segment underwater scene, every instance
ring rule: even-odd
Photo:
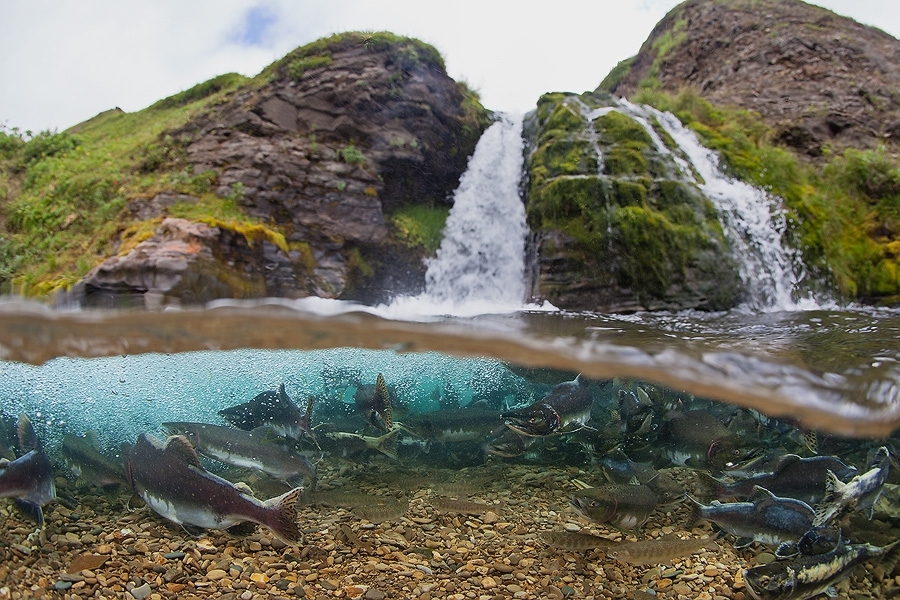
[[[895,468],[900,317],[890,312],[815,312],[786,315],[611,316],[538,313],[403,323],[354,308],[226,304],[160,313],[64,313],[19,302],[0,305],[0,399],[0,598],[631,598],[810,598],[826,592],[852,598],[885,598],[900,593],[893,571],[900,554],[900,481]]]

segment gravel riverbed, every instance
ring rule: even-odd
[[[493,462],[481,467],[458,470],[405,470],[378,460],[369,463],[320,466],[320,486],[298,510],[305,543],[288,547],[263,527],[243,539],[214,530],[195,537],[124,494],[107,496],[58,478],[59,491],[78,500],[72,508],[56,503],[45,508],[46,524],[40,531],[21,518],[9,501],[0,501],[0,599],[82,598],[268,600],[283,598],[439,599],[548,598],[720,599],[741,600],[748,598],[741,575],[743,568],[774,559],[770,550],[758,545],[736,551],[729,535],[669,564],[641,566],[615,561],[599,549],[580,551],[549,547],[540,536],[547,531],[583,531],[618,541],[657,538],[670,533],[701,538],[714,534],[708,522],[693,522],[687,502],[657,510],[637,535],[608,529],[579,517],[568,505],[575,479],[600,484],[599,475],[578,470]],[[900,579],[876,561],[860,567],[837,588],[843,598],[885,598],[900,595]],[[259,497],[271,497],[287,488],[246,476]],[[691,470],[671,469],[691,489]]]

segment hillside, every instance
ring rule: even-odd
[[[68,299],[85,305],[157,305],[205,301],[216,297],[323,296],[377,301],[392,293],[417,291],[424,284],[423,258],[435,250],[451,194],[489,117],[473,92],[447,76],[441,56],[432,46],[388,33],[347,33],[320,40],[291,52],[250,80],[235,74],[220,76],[130,115],[113,109],[65,132],[27,137],[16,131],[0,132],[0,192],[4,230],[0,240],[0,287],[37,296],[68,289]]]
[[[796,0],[688,0],[671,11],[653,30],[637,55],[622,62],[604,79],[593,95],[600,100],[609,93],[675,113],[707,146],[718,150],[729,173],[782,199],[789,225],[784,243],[801,251],[806,275],[803,286],[817,288],[839,299],[891,305],[900,301],[900,77],[900,41],[879,30]]]
[[[887,33],[798,0],[688,0],[671,11],[653,30],[637,55],[625,63],[619,73],[600,85],[603,89],[629,98],[643,88],[651,87],[675,93],[688,86],[714,104],[737,106],[759,113],[774,129],[772,140],[816,158],[848,148],[873,148],[884,143],[900,149],[900,42]]]

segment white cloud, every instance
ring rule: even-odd
[[[0,3],[0,22],[5,24],[0,46],[0,122],[26,129],[66,128],[116,105],[131,112],[216,75],[235,71],[251,76],[292,49],[329,34],[349,30],[382,30],[417,37],[436,46],[444,55],[450,75],[466,81],[481,92],[483,104],[494,110],[528,111],[544,91],[578,91],[592,90],[617,62],[634,54],[659,20],[679,0],[570,0],[564,3],[533,4],[478,0],[438,3],[409,0],[330,0],[326,2],[306,0],[86,0],[78,3],[47,0],[5,0]],[[891,0],[822,0],[816,3],[896,34],[900,34],[900,4]],[[277,17],[257,44],[242,43],[239,37],[249,11],[256,9]]]

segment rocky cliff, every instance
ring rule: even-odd
[[[744,296],[736,266],[712,212],[697,188],[677,176],[640,126],[622,108],[604,114],[596,109],[613,103],[610,94],[673,112],[723,157],[721,165],[729,174],[764,189],[787,215],[782,243],[802,255],[804,278],[793,291],[800,296],[811,293],[866,302],[894,304],[900,300],[900,123],[900,41],[879,30],[796,0],[689,0],[674,8],[654,29],[637,55],[619,64],[592,94],[548,94],[539,101],[528,136],[531,144],[528,214],[535,241],[534,295],[564,307],[613,311],[732,307]]]
[[[776,128],[775,139],[814,158],[848,147],[873,147],[884,143],[900,146],[900,42],[887,33],[798,0],[688,0],[672,11],[655,27],[637,55],[625,63],[601,85],[602,90],[631,98],[642,86],[657,86],[675,93],[689,85],[712,103],[739,106],[759,113]]]
[[[313,295],[376,302],[392,294],[416,292],[424,285],[423,246],[399,235],[390,217],[411,206],[446,207],[489,116],[469,90],[447,77],[440,54],[427,44],[389,34],[343,34],[297,49],[199,116],[165,135],[175,147],[166,152],[162,162],[175,157],[193,173],[209,173],[216,196],[234,201],[241,212],[273,230],[255,240],[223,221],[202,223],[168,217],[168,207],[199,202],[200,198],[164,190],[151,197],[131,201],[132,216],[142,220],[163,219],[153,235],[126,253],[111,257],[86,276],[75,292],[87,304],[106,304],[125,298],[142,298],[152,305],[226,297],[298,297]]]

